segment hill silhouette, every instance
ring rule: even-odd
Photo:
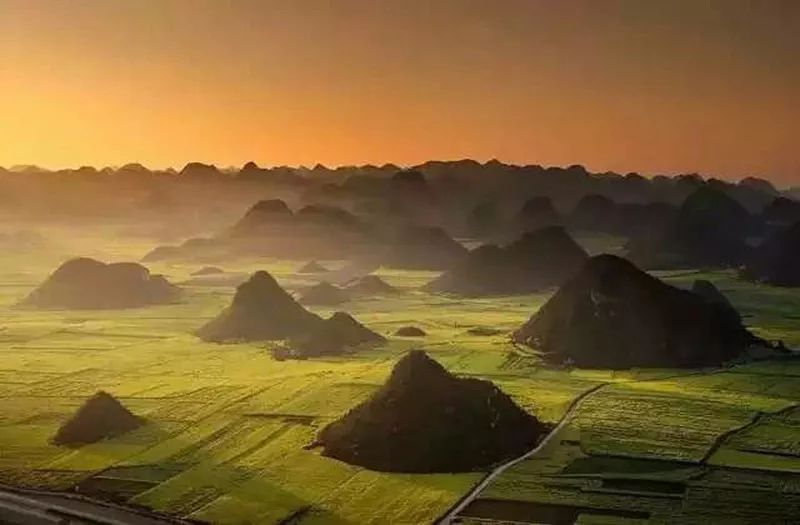
[[[299,300],[300,304],[311,305],[337,305],[347,301],[350,295],[344,290],[327,282],[320,282],[304,291]]]
[[[467,232],[471,235],[480,238],[491,237],[495,235],[501,226],[501,217],[496,205],[492,202],[485,202],[477,205],[469,211],[466,221]]]
[[[367,328],[345,312],[336,312],[328,318],[317,324],[312,330],[307,333],[295,336],[290,339],[289,344],[291,351],[291,357],[302,358],[341,354],[347,349],[366,344],[373,345],[385,342],[385,338],[379,334]]]
[[[585,196],[602,196],[618,204],[617,209],[627,205],[646,205],[657,202],[677,207],[696,189],[710,186],[733,198],[754,214],[778,196],[790,196],[789,191],[782,193],[765,181],[749,178],[737,183],[706,179],[696,174],[644,177],[636,173],[592,172],[579,165],[563,166],[515,165],[496,161],[480,162],[468,159],[449,161],[430,160],[414,166],[381,165],[292,167],[288,166],[261,167],[250,161],[238,169],[219,169],[209,164],[189,163],[182,169],[150,170],[139,164],[130,164],[117,168],[48,170],[32,166],[0,170],[3,189],[0,202],[14,217],[27,217],[64,224],[64,218],[85,218],[105,220],[135,219],[169,226],[183,237],[202,231],[212,231],[229,220],[229,205],[252,207],[247,195],[266,195],[303,206],[337,206],[343,210],[358,211],[357,218],[367,225],[381,227],[391,218],[395,224],[417,223],[446,228],[453,235],[460,234],[476,205],[488,207],[476,214],[473,233],[481,238],[514,238],[521,230],[508,227],[521,204],[536,197],[549,198],[556,210],[572,210]],[[317,258],[312,250],[295,250],[294,257]],[[276,254],[289,248],[280,245],[258,247]],[[580,223],[591,230],[606,226],[592,220]],[[281,213],[277,207],[264,206],[260,211]],[[494,232],[499,220],[509,231]],[[386,211],[372,215],[361,212],[369,209]],[[245,243],[242,249],[256,249],[253,245]],[[624,217],[618,226],[625,227],[628,222]],[[572,212],[564,219],[571,225]],[[180,257],[192,257],[186,251]],[[243,231],[250,225],[242,223]]]
[[[169,246],[165,245],[163,246],[158,246],[152,249],[143,256],[141,260],[143,262],[156,262],[180,258],[184,254],[181,248],[177,246]]]
[[[346,288],[347,291],[353,294],[369,296],[378,295],[389,295],[399,292],[396,288],[386,282],[377,275],[365,275],[348,284]]]
[[[800,221],[792,226],[777,232],[755,249],[740,273],[744,279],[784,287],[800,287]]]
[[[196,271],[192,273],[193,276],[214,275],[221,274],[225,271],[218,267],[212,266],[205,266]]]
[[[702,186],[689,196],[680,207],[674,220],[664,236],[659,239],[645,239],[632,244],[629,251],[629,256],[640,265],[649,268],[697,267],[735,267],[745,260],[750,250],[745,241],[749,234],[754,233],[755,223],[749,212],[740,204],[720,190],[707,186]]]
[[[741,323],[741,316],[726,296],[711,282],[707,280],[695,280],[691,289],[694,294],[700,297],[708,303],[717,307],[728,317],[731,324],[737,323]]]
[[[591,258],[576,276],[571,279],[526,323],[512,335],[513,340],[536,348],[544,352],[545,359],[556,364],[566,363],[581,367],[622,369],[633,367],[691,367],[716,366],[737,356],[758,340],[744,328],[738,318],[733,318],[727,308],[690,291],[674,288],[643,272],[626,260],[612,255],[602,255]]]
[[[283,200],[276,199],[259,201],[247,210],[243,217],[231,228],[231,234],[235,236],[243,236],[258,235],[262,229],[285,224],[293,218],[293,213]]]
[[[360,254],[366,246],[374,244],[371,229],[356,216],[345,209],[330,205],[314,204],[303,206],[296,212],[292,212],[282,200],[262,200],[251,207],[237,223],[214,239],[218,248],[237,254],[297,258],[348,259]]]
[[[427,473],[440,472],[459,472],[480,470],[505,459],[519,455],[533,447],[546,430],[544,425],[520,408],[491,382],[470,378],[457,378],[422,351],[414,349],[398,361],[385,384],[367,400],[321,430],[316,444],[323,448],[323,455],[378,471]]]
[[[537,230],[546,227],[559,225],[563,222],[560,215],[553,205],[552,201],[547,197],[533,197],[525,202],[520,210],[514,218],[515,225],[518,230],[522,232],[528,232]]]
[[[343,209],[334,206],[320,205],[309,205],[303,207],[296,212],[296,219],[300,222],[309,225],[321,225],[326,227],[335,226],[344,230],[350,229],[357,230],[361,228],[361,221],[353,214]]]
[[[384,249],[380,262],[386,266],[398,268],[425,270],[439,270],[447,268],[464,257],[468,252],[466,248],[447,234],[444,229],[436,227],[409,226],[400,230]]]
[[[424,337],[428,334],[423,330],[415,326],[403,326],[396,330],[395,333],[396,336],[405,337]]]
[[[216,261],[229,257],[233,251],[233,247],[226,242],[216,238],[210,238],[198,237],[188,239],[179,245],[175,246],[169,245],[158,246],[149,251],[142,259],[143,262],[153,262],[162,261],[179,260],[196,263]]]
[[[609,233],[614,233],[618,231],[620,220],[618,206],[613,200],[603,195],[591,194],[583,197],[577,204],[571,213],[568,220],[571,228],[579,230],[595,231]]]
[[[136,263],[112,263],[106,264],[90,258],[77,258],[65,262],[23,300],[20,304],[42,308],[94,309],[110,309],[131,308],[168,303],[177,299],[181,290],[167,281],[163,276],[150,274],[148,268]]]
[[[323,266],[315,260],[312,260],[307,263],[298,269],[298,273],[312,274],[313,273],[325,273],[329,271],[328,269]]]
[[[237,341],[277,340],[304,334],[313,330],[322,321],[319,317],[308,311],[295,301],[277,282],[267,271],[257,271],[245,282],[238,286],[232,303],[215,318],[198,330],[197,335],[203,340],[216,342]]]
[[[472,250],[464,260],[456,264],[449,270],[427,285],[427,290],[470,296],[505,294],[523,294],[558,285],[575,273],[589,256],[561,227],[551,226],[524,235],[516,241],[504,247],[485,245]]]
[[[52,438],[52,442],[56,445],[79,446],[118,436],[136,429],[144,423],[143,419],[133,414],[111,395],[103,391],[99,391],[85,402],[72,417],[63,424]]]
[[[761,211],[761,219],[767,224],[788,227],[800,221],[800,201],[785,197],[777,197]]]

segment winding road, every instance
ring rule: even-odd
[[[487,474],[481,481],[441,518],[436,521],[436,525],[451,525],[461,512],[480,495],[483,490],[494,480],[508,469],[534,456],[546,447],[572,419],[586,398],[611,383],[602,383],[585,391],[573,400],[567,411],[556,426],[536,447],[522,455],[498,466]]]
[[[143,511],[97,501],[77,495],[53,492],[16,489],[5,487],[0,489],[0,523],[10,525],[184,525],[190,522]]]
[[[573,418],[583,402],[589,397],[605,387],[616,384],[646,383],[698,375],[711,375],[721,373],[730,369],[731,365],[711,370],[699,370],[682,374],[669,375],[661,377],[655,377],[644,379],[635,379],[624,381],[601,383],[583,392],[575,398],[557,425],[535,448],[520,456],[500,465],[491,471],[468,493],[463,497],[442,517],[435,522],[436,525],[451,525],[461,512],[480,495],[483,490],[495,479],[504,472],[515,465],[530,458],[538,453],[548,445]]]

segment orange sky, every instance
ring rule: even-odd
[[[264,165],[400,163],[467,157],[549,165],[583,164],[594,170],[639,171],[646,174],[696,172],[727,178],[759,175],[783,184],[800,183],[800,1],[629,0],[324,0],[0,0],[0,165],[31,163],[52,167],[116,165],[136,160],[152,167],[181,166],[190,159],[234,166],[252,159]]]

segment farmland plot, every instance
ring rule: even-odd
[[[386,346],[336,358],[275,361],[264,344],[215,345],[200,341],[191,334],[229,302],[233,287],[190,279],[197,265],[160,263],[151,268],[177,282],[186,281],[184,298],[177,304],[119,311],[29,311],[11,308],[60,261],[60,256],[46,263],[13,259],[0,273],[0,348],[0,480],[13,484],[81,491],[197,519],[223,523],[276,523],[291,517],[298,523],[426,523],[442,515],[479,480],[483,474],[402,475],[372,472],[327,458],[307,448],[321,427],[367,398],[385,379],[395,361],[409,348],[423,348],[456,374],[493,380],[526,409],[551,424],[563,417],[576,397],[600,385],[548,447],[496,479],[479,497],[487,517],[530,518],[531,503],[556,516],[572,516],[580,523],[635,523],[680,520],[709,523],[718,515],[730,521],[754,516],[759,506],[770,500],[776,522],[794,512],[800,481],[795,476],[800,366],[793,361],[745,364],[721,371],[634,370],[626,371],[552,369],[543,365],[534,350],[515,348],[506,337],[545,301],[548,294],[468,300],[424,293],[418,289],[436,274],[380,269],[378,274],[401,292],[395,296],[356,298],[341,306],[370,328],[390,338]],[[108,390],[148,424],[125,436],[77,449],[55,447],[48,440],[85,398],[100,389]],[[800,343],[800,302],[790,294],[734,281],[728,273],[704,275],[718,283],[761,334]],[[243,260],[224,265],[229,273],[246,275],[257,268],[268,269],[293,292],[313,281],[294,272],[304,261]],[[85,239],[86,253],[119,260],[139,258],[150,246],[119,243],[99,249],[97,239]],[[421,326],[429,335],[416,341],[391,337],[397,328],[408,325]],[[669,278],[688,285],[695,274]],[[326,316],[331,309],[314,310]]]
[[[631,519],[659,523],[756,523],[765,518],[771,522],[791,522],[800,510],[800,465],[797,454],[798,435],[797,380],[792,374],[764,374],[765,364],[756,363],[728,370],[654,380],[628,380],[610,384],[588,397],[554,441],[538,454],[506,471],[491,483],[462,514],[471,518],[523,521],[549,518],[540,512],[550,512],[583,523],[626,522]]]

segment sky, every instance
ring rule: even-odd
[[[253,160],[262,165],[414,164],[431,159],[496,159],[519,164],[563,165],[582,164],[594,171],[639,172],[646,175],[696,172],[729,180],[758,175],[780,184],[800,183],[800,0],[133,0],[0,0],[0,166],[35,164],[53,168],[116,165],[137,161],[155,169],[198,161],[230,166]]]

